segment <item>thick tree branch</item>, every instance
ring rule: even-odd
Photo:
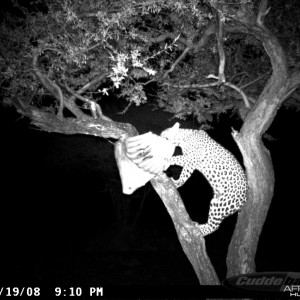
[[[205,240],[195,223],[191,220],[186,210],[178,192],[171,180],[166,177],[166,175],[162,175],[151,180],[152,185],[162,200],[175,226],[179,240],[184,251],[191,263],[197,275],[200,284],[205,285],[219,285],[220,283],[217,275],[206,252]]]
[[[80,119],[74,118],[65,118],[61,119],[56,115],[43,111],[42,111],[24,103],[20,100],[15,100],[14,105],[20,114],[26,116],[30,119],[32,124],[46,132],[53,132],[65,134],[69,135],[74,134],[81,134],[92,135],[107,138],[119,139],[122,134],[126,134],[129,136],[133,136],[137,134],[136,130],[131,124],[127,123],[121,123],[107,120],[99,119],[96,120],[89,116],[85,115]]]

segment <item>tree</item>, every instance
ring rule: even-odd
[[[283,4],[276,0],[273,5],[277,8],[272,16],[266,0],[253,3],[246,1],[198,1],[194,0],[128,1],[44,1],[36,0],[26,7],[16,1],[12,2],[18,13],[13,15],[9,14],[1,26],[1,79],[3,103],[14,106],[20,114],[29,118],[32,124],[44,131],[68,134],[85,134],[118,140],[122,134],[133,136],[139,133],[131,124],[119,123],[104,115],[101,108],[101,99],[108,94],[127,99],[128,105],[123,114],[134,104],[141,105],[154,93],[157,107],[171,113],[182,120],[192,116],[204,127],[209,125],[214,116],[226,111],[235,110],[244,122],[240,132],[233,135],[242,153],[249,183],[249,200],[239,215],[227,258],[228,276],[256,271],[254,260],[259,238],[274,191],[274,174],[270,154],[262,142],[262,137],[271,124],[281,104],[298,108],[299,95],[295,93],[300,83],[299,60],[299,44],[283,36],[283,45],[267,27],[281,17],[280,8],[296,14],[299,8],[294,0]],[[189,217],[177,191],[168,178],[164,174],[150,181],[160,196],[172,219],[183,249],[192,264],[201,284],[218,284],[219,280],[206,253],[204,239]],[[299,35],[297,27],[286,23],[289,34]]]

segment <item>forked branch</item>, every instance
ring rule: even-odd
[[[52,95],[59,101],[59,105],[58,116],[61,120],[63,117],[64,99],[63,94],[60,88],[55,82],[51,80],[41,72],[38,66],[38,60],[40,55],[36,54],[33,58],[33,69],[36,76],[41,82],[43,85],[50,93]],[[53,51],[53,49],[46,49],[43,51],[49,50]],[[59,51],[54,49],[54,51],[58,52],[59,54]]]
[[[82,96],[73,90],[68,86],[66,82],[65,81],[64,85],[67,91],[77,98],[81,100],[88,105],[92,115],[94,119],[98,119],[99,118],[103,120],[109,121],[113,121],[112,120],[104,115],[101,108],[99,104],[94,101]]]

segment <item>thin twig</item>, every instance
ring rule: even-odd
[[[256,79],[248,83],[241,87],[239,88],[244,89],[247,87],[260,80],[267,76],[269,74],[265,74]]]
[[[186,54],[190,49],[189,47],[186,47],[179,57],[177,59],[172,65],[170,69],[165,72],[162,78],[166,78],[169,73],[173,71],[177,64],[183,59]]]

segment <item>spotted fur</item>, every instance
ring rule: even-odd
[[[247,197],[247,179],[244,171],[236,159],[231,153],[216,142],[203,130],[180,129],[178,122],[172,127],[167,129],[161,133],[161,136],[167,139],[175,145],[180,147],[182,151],[183,155],[173,156],[169,161],[170,165],[178,165],[183,167],[182,171],[178,180],[173,180],[177,188],[183,185],[195,170],[200,171],[206,178],[212,187],[214,194],[210,204],[208,219],[206,224],[199,225],[204,236],[214,232],[219,226],[223,219],[239,210],[246,201]]]

